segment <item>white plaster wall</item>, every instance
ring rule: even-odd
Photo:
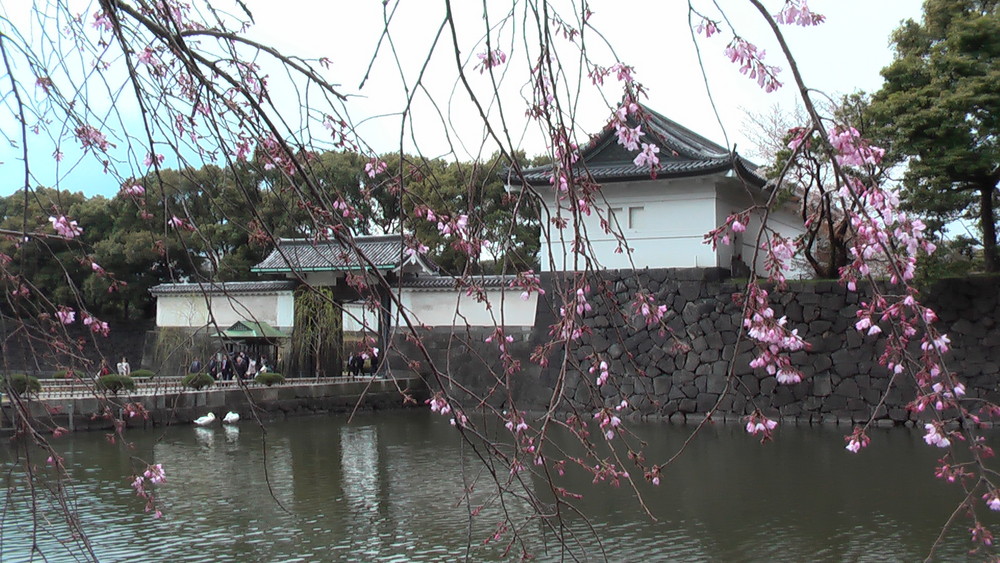
[[[277,328],[291,328],[294,323],[294,302],[292,291],[274,294],[254,295],[172,295],[158,295],[157,300],[157,326],[199,328],[213,322],[224,329],[239,321],[258,321],[265,322]]]
[[[432,290],[403,288],[400,294],[400,300],[407,314],[418,324],[424,324],[432,327],[449,326],[489,326],[526,327],[534,325],[537,302],[537,293],[532,293],[527,300],[521,299],[521,291],[496,289],[486,290],[487,302],[479,302],[473,297],[450,288],[436,289]],[[402,323],[394,304],[393,321],[394,326],[401,326]],[[487,309],[487,303],[491,305],[492,309]]]
[[[364,303],[342,303],[343,311],[342,319],[344,332],[359,332],[366,329],[369,333],[377,331],[378,323],[378,313],[368,310]]]
[[[703,235],[715,226],[717,215],[713,177],[673,180],[649,180],[605,185],[602,192],[604,201],[597,204],[606,218],[608,208],[615,210],[616,230],[620,228],[630,252],[615,252],[619,245],[614,235],[603,232],[597,211],[584,218],[580,234],[591,246],[600,266],[606,268],[708,267],[722,265],[709,245],[703,244]],[[569,210],[563,209],[562,214],[569,222],[567,228],[561,230],[550,224],[542,226],[541,271],[582,269],[584,262],[574,262],[578,258],[572,251],[574,225]],[[556,198],[550,189],[546,206],[555,214]],[[552,248],[552,263],[546,248]],[[560,202],[564,208],[568,202]]]
[[[723,225],[730,214],[746,210],[756,202],[736,179],[727,179],[720,182],[716,221],[716,225]],[[758,236],[762,227],[763,211],[756,211],[751,215],[747,230],[734,240],[734,244],[729,246],[719,246],[720,266],[729,267],[734,253],[738,248],[747,266],[752,261]],[[768,227],[785,237],[795,238],[804,234],[805,230],[794,203],[788,203],[780,207],[772,209],[768,217]],[[812,271],[793,260],[790,269],[785,273],[789,279],[810,278]],[[765,256],[763,251],[758,254],[754,270],[761,275],[766,275]],[[767,203],[762,196],[757,196],[756,203]]]

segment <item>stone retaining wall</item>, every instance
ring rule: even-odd
[[[546,409],[554,396],[564,397],[563,410],[599,403],[615,405],[625,398],[640,416],[678,421],[699,420],[718,404],[716,418],[737,420],[759,408],[770,416],[813,423],[830,422],[847,424],[866,421],[873,415],[882,424],[900,424],[917,420],[905,407],[915,394],[912,382],[899,377],[890,390],[888,372],[876,363],[883,344],[854,330],[858,303],[865,299],[865,289],[856,294],[831,281],[792,282],[788,290],[770,293],[777,316],[787,316],[789,328],[797,328],[812,348],[790,355],[793,363],[807,375],[802,384],[778,385],[774,377],[750,367],[752,342],[736,342],[742,312],[732,297],[741,287],[728,279],[725,269],[609,270],[590,280],[590,310],[585,317],[588,330],[572,350],[568,361],[576,368],[560,373],[562,348],[552,351],[549,367],[542,368],[529,360],[533,350],[548,340],[549,327],[555,322],[552,299],[557,278],[545,277],[546,300],[540,300],[534,329],[508,330],[516,339],[508,347],[524,368],[511,378],[512,395],[519,408]],[[949,334],[953,345],[947,364],[964,378],[970,396],[999,401],[1000,343],[1000,289],[995,278],[942,280],[926,291],[925,302],[939,312],[939,329]],[[463,384],[480,394],[498,382],[489,369],[501,371],[496,345],[483,342],[491,330],[437,328],[428,332],[422,340],[436,362]],[[674,334],[645,328],[629,306],[638,288],[645,288],[670,309],[665,317]],[[602,359],[610,364],[611,383],[598,389],[588,368]],[[415,345],[400,341],[401,352],[410,358],[419,358]],[[491,400],[499,405],[508,399],[495,394]],[[398,356],[394,366],[403,367]]]

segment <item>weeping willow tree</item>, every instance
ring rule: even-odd
[[[286,370],[287,375],[308,374],[314,376],[336,376],[341,374],[343,349],[342,338],[342,309],[334,301],[332,291],[328,288],[316,288],[305,286],[298,289],[295,294],[295,327],[291,341],[291,351]]]

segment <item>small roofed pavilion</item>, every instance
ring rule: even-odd
[[[384,350],[389,338],[392,307],[389,290],[373,281],[377,270],[390,284],[438,274],[436,266],[418,254],[409,251],[401,234],[354,237],[353,244],[345,244],[337,240],[295,239],[279,239],[273,251],[250,271],[261,274],[279,274],[316,288],[324,288],[330,291],[332,297],[345,311],[343,326],[345,332],[375,335],[378,348]],[[366,277],[366,287],[372,288],[372,295],[359,292],[356,283],[347,279],[351,275]]]
[[[240,320],[225,329],[218,332],[216,336],[228,342],[237,344],[240,349],[249,353],[252,358],[264,358],[271,362],[277,358],[280,340],[290,338],[289,334],[262,321],[246,321]]]

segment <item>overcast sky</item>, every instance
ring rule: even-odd
[[[593,32],[584,38],[591,59],[608,67],[618,58],[635,68],[635,78],[648,88],[648,106],[722,144],[735,145],[743,153],[754,152],[744,133],[746,112],[766,112],[773,104],[793,108],[796,96],[788,66],[760,17],[741,0],[720,1],[737,33],[767,50],[766,61],[784,68],[779,77],[786,85],[776,93],[766,94],[722,54],[729,36],[697,39],[723,128],[712,111],[688,25],[687,3],[681,0],[624,2],[612,0],[593,0],[591,23],[613,47],[612,53]],[[359,89],[383,28],[383,3],[377,0],[246,0],[258,24],[249,33],[290,52],[309,57],[328,56],[332,63],[330,75],[352,99],[348,106],[355,124],[375,153],[399,150],[401,139],[399,112],[405,103],[404,82],[411,87],[427,59],[431,42],[443,19],[443,3],[426,0],[388,3],[388,9],[396,9],[391,27],[391,44],[384,41],[368,82]],[[903,19],[920,19],[920,0],[811,0],[810,8],[827,16],[827,22],[815,28],[782,27],[809,87],[835,96],[860,89],[874,91],[881,85],[879,70],[892,60],[888,37]],[[493,152],[469,98],[457,81],[454,50],[442,49],[430,57],[425,76],[426,92],[416,97],[411,128],[402,137],[404,151],[420,150],[425,156],[468,159]],[[509,55],[508,64],[496,69],[502,80],[499,99],[514,143],[532,156],[546,151],[543,137],[524,119],[526,68],[532,47],[516,21],[494,30],[493,40]],[[483,2],[455,1],[461,59],[469,71],[484,48]],[[59,178],[62,189],[113,196],[120,186],[96,165],[88,163]],[[612,79],[605,89],[605,96],[582,95],[576,115],[582,134],[596,132],[608,118],[608,102],[621,96]],[[0,196],[20,188],[22,172],[16,151],[6,147],[0,149]],[[470,85],[485,100],[494,124],[499,123],[497,106],[489,106],[490,77],[470,71]],[[495,24],[510,7],[510,2],[488,2],[490,22]],[[27,0],[6,0],[2,9],[17,22]],[[35,170],[38,183],[54,184],[53,174],[39,165]],[[51,149],[34,159],[37,165],[51,154]],[[708,11],[712,2],[694,1]],[[90,13],[87,3],[81,3],[80,13]],[[772,1],[767,4],[777,10],[782,2]],[[9,116],[0,119],[9,128]]]

